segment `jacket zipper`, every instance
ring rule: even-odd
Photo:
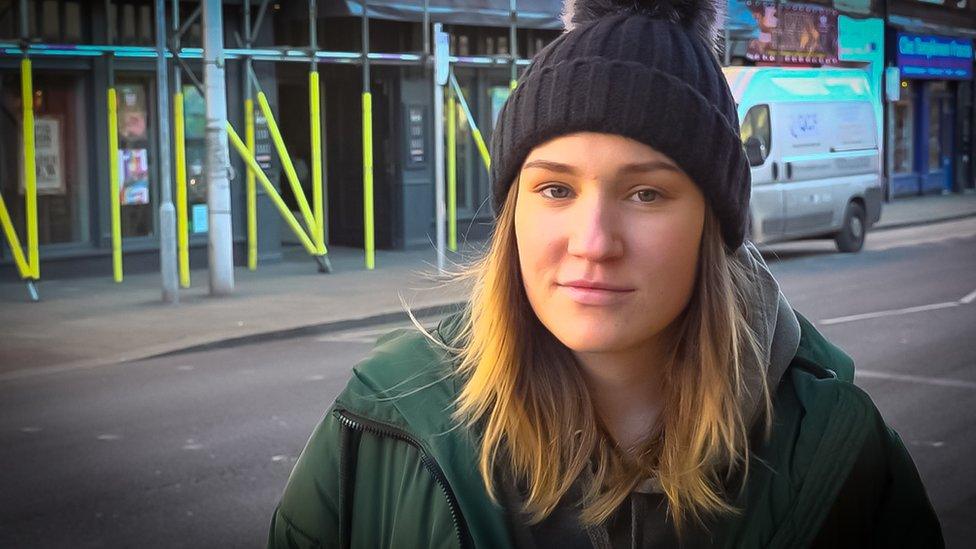
[[[341,409],[335,409],[334,414],[341,424],[348,428],[364,432],[368,432],[378,436],[387,437],[405,442],[416,448],[420,452],[422,462],[441,490],[448,502],[452,520],[460,547],[465,548],[473,547],[466,523],[461,512],[457,499],[442,470],[435,460],[430,456],[418,440],[405,431],[361,417]]]

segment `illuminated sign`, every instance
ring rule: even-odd
[[[903,78],[972,79],[973,53],[972,40],[966,38],[898,33],[896,42],[897,50],[897,63]]]

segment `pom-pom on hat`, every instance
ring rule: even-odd
[[[724,242],[730,251],[740,246],[745,235],[750,191],[750,171],[740,139],[736,107],[716,56],[717,23],[724,14],[724,5],[716,0],[566,0],[562,17],[566,31],[536,55],[501,110],[490,142],[493,207],[497,214],[526,157],[533,148],[556,137],[583,131],[617,134],[645,143],[674,160],[697,185],[720,221]]]

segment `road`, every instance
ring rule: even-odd
[[[0,380],[0,547],[94,547],[143,546],[162,547],[263,546],[271,510],[308,435],[348,378],[351,366],[367,353],[374,339],[392,326],[376,327],[125,363]],[[964,547],[976,534],[976,386],[976,218],[935,225],[873,233],[864,252],[854,255],[836,254],[830,242],[802,242],[772,246],[763,251],[792,304],[857,360],[857,383],[865,388],[909,447],[943,523],[949,547]]]

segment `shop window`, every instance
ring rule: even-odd
[[[184,101],[184,122],[185,126],[188,230],[190,234],[201,234],[207,232],[207,190],[206,167],[205,163],[206,145],[205,125],[206,121],[205,102],[204,98],[193,85],[183,85]]]
[[[154,45],[154,20],[152,6],[145,2],[113,2],[109,5],[108,22],[115,42],[120,44],[133,45]]]
[[[749,109],[740,126],[740,135],[743,146],[748,151],[750,147],[756,146],[759,154],[758,158],[752,159],[750,163],[755,166],[762,165],[768,156],[771,146],[771,130],[769,110],[768,105],[756,105]]]
[[[19,36],[17,23],[18,19],[16,9],[16,0],[0,0],[0,39],[13,39]]]
[[[149,84],[147,78],[128,76],[117,78],[119,161],[119,185],[121,212],[121,228],[123,237],[143,237],[154,233],[153,221],[154,201],[152,179],[150,164],[150,141],[151,133],[149,103]]]
[[[907,93],[907,89],[903,87],[901,99],[891,104],[894,111],[894,156],[893,161],[895,174],[911,173],[913,169],[913,144],[914,120],[911,96]]]
[[[34,94],[32,98],[34,110],[35,166],[37,197],[38,240],[41,245],[87,242],[88,238],[89,218],[89,159],[88,104],[84,77],[74,73],[52,73],[35,71],[33,75]],[[15,227],[23,240],[26,227],[25,195],[26,185],[23,175],[22,108],[19,71],[6,71],[0,78],[0,90],[2,97],[2,115],[0,119],[0,189]]]
[[[942,154],[940,134],[941,124],[941,107],[943,99],[941,96],[933,96],[929,102],[929,114],[927,144],[928,144],[928,172],[936,172],[942,170],[941,159]]]
[[[80,0],[43,0],[27,2],[27,32],[31,39],[51,43],[77,43],[86,42],[86,18],[82,16]],[[18,0],[0,0],[0,39],[14,39],[21,37],[20,16],[20,4]]]

